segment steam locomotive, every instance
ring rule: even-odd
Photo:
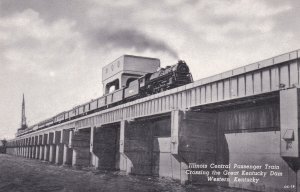
[[[90,101],[84,104],[77,106],[70,110],[60,113],[53,117],[43,121],[31,127],[32,130],[36,130],[43,129],[50,126],[71,120],[82,116],[106,109],[127,102],[154,94],[177,87],[193,82],[192,76],[189,69],[188,65],[183,60],[179,60],[176,65],[168,66],[165,68],[161,68],[153,73],[148,73],[142,76],[131,81],[125,86],[116,90],[105,94],[101,97]]]

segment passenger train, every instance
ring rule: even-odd
[[[177,87],[193,82],[192,76],[189,69],[188,65],[183,60],[179,60],[175,65],[169,66],[165,68],[161,68],[153,73],[148,73],[130,82],[124,87],[122,87],[103,95],[102,97],[92,100],[84,104],[77,106],[70,110],[62,112],[33,126],[28,129],[33,131],[43,129],[48,127],[54,125],[68,121],[96,112],[124,103],[154,94]]]

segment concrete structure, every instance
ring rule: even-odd
[[[111,86],[115,86],[116,90],[123,87],[128,86],[128,82],[129,82],[147,73],[152,73],[156,71],[160,66],[160,60],[155,58],[144,57],[129,55],[125,55],[107,65],[103,67],[102,73],[102,77],[103,89],[106,95],[108,93]]]
[[[299,88],[300,77],[299,66],[300,50],[242,67],[194,82],[194,83],[130,102],[38,131],[28,133],[8,142],[7,153],[32,158],[37,158],[59,164],[78,166],[91,166],[99,169],[124,171],[129,174],[134,174],[164,176],[186,183],[223,185],[260,191],[300,191],[298,177],[299,173],[299,135],[298,131],[299,123]],[[207,165],[203,170],[231,173],[224,176],[229,179],[225,181],[209,181],[205,174],[195,175],[187,174],[186,170],[191,170],[190,164]],[[260,167],[257,171],[267,172],[267,176],[255,176],[259,181],[240,182],[235,180],[234,172],[244,170],[255,171],[253,166]],[[242,169],[237,165],[244,165],[249,167]],[[238,178],[251,178],[252,176],[242,176]],[[210,168],[214,165],[221,165],[217,167]],[[27,154],[37,154],[34,157]]]

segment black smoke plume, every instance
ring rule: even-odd
[[[176,51],[171,47],[164,42],[160,40],[152,38],[136,30],[132,29],[123,29],[111,30],[103,29],[101,30],[97,30],[95,33],[94,31],[92,37],[93,44],[97,43],[97,46],[101,46],[109,48],[133,48],[137,51],[141,52],[146,50],[157,51],[165,52],[176,59],[178,59],[178,55]]]

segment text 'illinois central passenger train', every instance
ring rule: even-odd
[[[46,128],[50,126],[54,125],[71,120],[89,114],[109,108],[114,106],[134,100],[140,98],[144,97],[187,84],[192,83],[193,81],[189,68],[185,61],[179,60],[175,65],[169,66],[165,68],[160,68],[155,72],[151,73],[147,73],[142,76],[127,81],[126,85],[106,93],[101,97],[90,101],[90,102],[77,106],[70,110],[62,112],[55,116],[50,118],[28,128],[33,131]]]

